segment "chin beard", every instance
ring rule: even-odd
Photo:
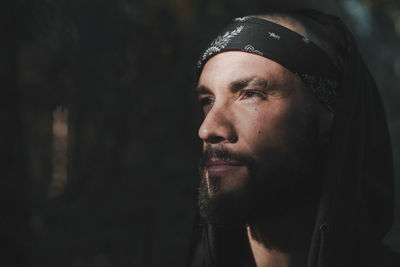
[[[228,150],[221,145],[207,146],[200,163],[200,173],[202,177],[199,188],[198,204],[201,217],[208,223],[223,226],[253,224],[279,217],[292,206],[319,191],[320,183],[317,176],[313,173],[318,153],[318,142],[317,125],[309,122],[297,127],[295,131],[290,132],[285,147],[270,146],[261,159],[256,161],[249,156],[235,153]],[[242,186],[228,191],[221,187],[221,176],[208,176],[204,163],[211,157],[215,157],[228,160],[233,159],[243,162],[248,170],[248,176]]]
[[[218,226],[226,226],[238,224],[246,221],[251,213],[250,210],[254,201],[252,198],[251,186],[246,185],[237,189],[229,191],[223,191],[220,187],[220,181],[221,177],[215,176],[210,176],[209,178],[210,184],[208,185],[205,178],[201,179],[199,190],[198,204],[201,217],[208,223],[214,224]]]

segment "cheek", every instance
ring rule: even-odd
[[[273,107],[263,108],[259,107],[250,109],[245,112],[239,127],[239,138],[249,151],[255,154],[269,146],[281,144],[285,139],[287,120],[287,109],[281,107]]]

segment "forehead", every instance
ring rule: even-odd
[[[226,51],[218,54],[209,59],[204,66],[200,76],[198,84],[199,86],[214,87],[221,87],[226,85],[235,80],[245,79],[249,77],[259,77],[274,83],[284,84],[293,78],[294,74],[279,64],[267,58],[255,54],[238,51]]]

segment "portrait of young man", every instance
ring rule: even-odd
[[[384,110],[376,85],[360,55],[352,35],[339,18],[309,9],[247,16],[236,18],[220,31],[201,55],[197,66],[198,76],[196,93],[204,115],[198,134],[203,144],[203,155],[199,163],[200,182],[198,193],[198,210],[190,247],[189,266],[323,267],[335,266],[400,266],[399,256],[381,242],[392,225],[393,209],[393,164],[391,146]]]

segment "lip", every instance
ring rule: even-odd
[[[236,161],[224,160],[218,159],[214,159],[212,158],[206,162],[206,166],[209,173],[220,173],[234,171],[243,166],[244,164],[240,162]]]

